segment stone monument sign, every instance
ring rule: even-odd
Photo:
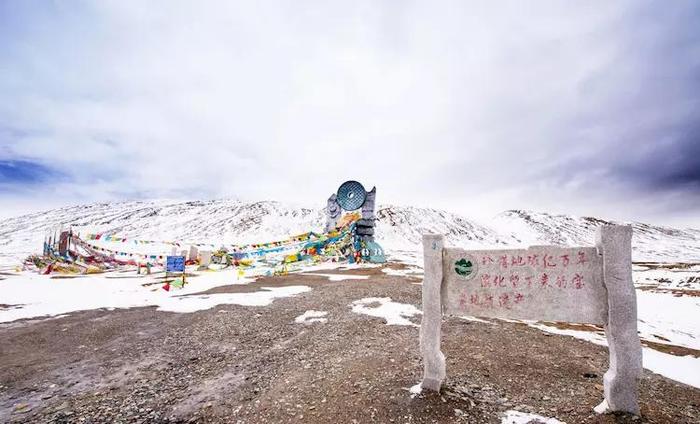
[[[642,366],[641,346],[637,332],[636,296],[631,277],[631,227],[608,225],[598,228],[596,247],[533,246],[527,249],[485,250],[467,250],[445,247],[443,235],[423,235],[425,277],[423,285],[423,315],[420,340],[425,369],[422,387],[439,391],[445,376],[445,360],[440,348],[442,315],[485,317],[597,324],[604,325],[610,352],[610,368],[604,375],[604,401],[596,408],[597,412],[625,411],[638,414],[637,388]]]

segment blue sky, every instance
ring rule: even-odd
[[[0,162],[0,182],[2,182],[7,190],[16,189],[20,189],[29,185],[38,184],[60,179],[63,176],[58,172],[51,169],[36,162],[17,160],[4,160]]]
[[[461,2],[356,2],[116,1],[4,1],[0,2],[0,201],[4,215],[68,204],[116,199],[236,197],[251,200],[276,199],[320,207],[340,182],[350,178],[378,187],[380,202],[440,207],[480,218],[516,208],[700,227],[700,2],[690,1],[658,2],[621,1]]]

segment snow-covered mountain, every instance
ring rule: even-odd
[[[62,225],[66,227],[71,226],[75,232],[119,234],[125,237],[146,240],[223,243],[244,243],[270,241],[286,238],[290,235],[323,228],[324,216],[321,210],[289,207],[278,202],[269,201],[246,203],[235,200],[226,199],[220,200],[177,202],[160,200],[101,203],[68,207],[16,217],[0,221],[0,262],[17,261],[29,254],[40,250],[44,236]]]
[[[445,235],[447,244],[450,245],[471,248],[502,248],[512,244],[516,240],[510,235],[504,237],[497,231],[489,226],[483,225],[459,215],[445,211],[427,208],[396,206],[380,206],[376,214],[378,219],[376,231],[378,241],[387,249],[393,249],[412,250],[421,245],[422,235],[428,233]]]
[[[546,244],[563,245],[586,245],[594,243],[595,230],[598,226],[613,222],[591,217],[578,217],[566,215],[557,215],[518,210],[511,210],[499,214],[492,220],[491,225],[499,229],[499,233],[505,237],[509,235],[517,240],[517,244],[526,245]],[[640,261],[695,262],[700,261],[700,230],[694,229],[678,229],[651,225],[638,222],[627,222],[633,229],[633,260]]]
[[[11,218],[0,221],[0,264],[18,263],[29,254],[39,252],[44,235],[61,225],[72,225],[75,232],[105,232],[130,238],[223,244],[234,244],[271,241],[312,230],[319,231],[323,228],[325,219],[322,209],[294,207],[273,201],[249,202],[225,199],[205,201],[177,202],[160,200],[101,203],[68,207]],[[479,223],[456,214],[428,208],[384,205],[378,207],[377,239],[388,250],[416,250],[420,248],[421,235],[428,232],[445,234],[449,245],[471,248],[492,248],[538,244],[584,245],[593,243],[595,227],[608,221],[592,218],[508,210],[487,223]],[[700,261],[700,230],[682,230],[632,223],[634,227],[634,259],[640,261]]]

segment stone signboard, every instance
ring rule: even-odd
[[[445,247],[443,236],[426,234],[423,238],[425,276],[423,286],[423,314],[420,344],[425,366],[422,387],[439,391],[446,374],[445,359],[440,349],[442,315],[451,315],[599,324],[604,325],[610,353],[610,367],[603,377],[605,400],[596,408],[597,412],[625,411],[639,414],[637,397],[638,379],[641,375],[641,346],[637,331],[636,296],[631,277],[631,227],[608,225],[598,228],[596,246],[579,247],[535,246],[525,249],[493,250],[467,250]]]
[[[602,260],[595,247],[568,248],[542,246],[521,250],[494,250],[472,251],[450,248],[444,249],[443,267],[444,285],[442,295],[443,310],[449,315],[466,315],[487,317],[603,324],[607,321],[607,303],[602,273]]]

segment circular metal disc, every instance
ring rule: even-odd
[[[355,210],[361,207],[366,200],[367,194],[362,184],[356,181],[347,181],[339,187],[337,194],[337,201],[344,210],[349,211]]]

